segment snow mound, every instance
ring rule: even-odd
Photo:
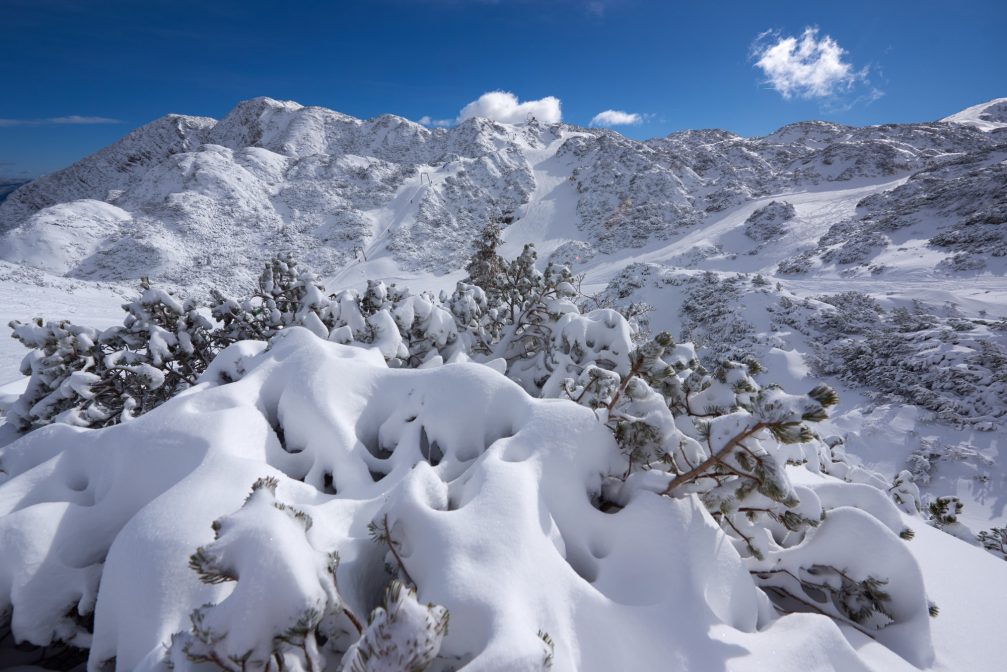
[[[1007,98],[1000,98],[970,107],[942,119],[940,121],[973,126],[984,131],[990,131],[1000,128],[1007,127]]]
[[[93,255],[107,239],[116,240],[125,233],[123,226],[132,219],[131,215],[115,205],[95,200],[85,199],[51,206],[36,213],[21,225],[0,235],[0,246],[7,247],[10,258],[20,263],[52,273],[62,275]]]
[[[899,624],[878,632],[882,646],[863,647],[863,636],[815,613],[778,617],[735,549],[695,496],[675,499],[641,491],[616,513],[604,513],[593,504],[619,453],[612,436],[588,409],[567,401],[536,400],[490,367],[466,363],[414,370],[388,370],[379,352],[327,342],[300,328],[290,328],[268,344],[239,342],[220,355],[199,385],[134,421],[99,431],[54,424],[31,433],[0,451],[0,612],[10,613],[13,637],[42,647],[58,639],[90,650],[88,668],[96,671],[114,658],[117,670],[196,669],[193,661],[270,655],[260,647],[272,641],[293,669],[339,669],[341,659],[365,660],[385,632],[414,636],[395,655],[435,661],[431,669],[521,670],[703,669],[759,670],[786,661],[786,670],[916,669],[933,663],[928,617],[893,613]],[[889,528],[903,526],[891,502],[857,496],[868,513],[837,505],[821,528],[822,539],[839,550],[853,531],[874,548],[903,544]],[[888,591],[908,596],[902,604],[923,600],[920,571],[907,549],[887,549]],[[823,510],[844,501],[829,483],[812,483],[801,492]],[[775,556],[757,570],[786,582],[787,557]],[[417,584],[419,604],[398,586],[383,590],[397,572]],[[360,616],[380,605],[361,640]],[[800,557],[806,544],[785,552]],[[93,612],[93,637],[84,624]]]

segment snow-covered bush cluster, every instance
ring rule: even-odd
[[[31,350],[22,363],[22,373],[31,376],[27,390],[7,412],[8,420],[23,430],[54,421],[83,426],[106,426],[150,410],[195,382],[212,358],[211,324],[192,301],[182,302],[166,291],[152,288],[145,282],[139,299],[123,306],[127,314],[122,326],[100,331],[62,321],[43,322],[40,318],[28,324],[12,321],[13,336]]]
[[[625,303],[645,297],[655,289],[673,288],[681,298],[678,312],[681,338],[695,343],[704,360],[715,362],[759,356],[771,347],[787,347],[780,334],[792,330],[807,337],[809,348],[803,355],[818,376],[833,376],[861,387],[868,396],[911,403],[931,412],[936,420],[952,426],[994,430],[1007,414],[1007,324],[1003,320],[962,316],[953,305],[934,306],[918,302],[886,309],[873,297],[857,291],[800,299],[757,275],[683,271],[645,264],[630,264],[613,278],[602,296]],[[769,330],[756,328],[755,322],[768,323]]]
[[[628,265],[611,280],[600,296],[604,301],[625,304],[638,303],[654,289],[674,291],[680,299],[677,314],[678,335],[681,340],[693,343],[704,361],[715,363],[732,360],[748,361],[778,342],[766,342],[773,336],[758,332],[752,323],[750,311],[742,310],[742,306],[758,306],[760,302],[769,303],[769,283],[762,275],[686,271],[664,267],[660,265],[636,263]]]
[[[769,241],[782,236],[788,231],[784,224],[796,216],[796,211],[793,205],[786,201],[774,201],[756,210],[745,221],[745,232],[747,236],[760,243]]]
[[[834,224],[817,242],[816,246],[785,259],[779,266],[780,273],[800,273],[809,271],[816,263],[846,266],[872,264],[877,256],[900,247],[916,238],[923,238],[931,250],[952,253],[940,262],[941,267],[951,271],[973,271],[986,268],[993,259],[1007,255],[1007,242],[1003,225],[1007,220],[1007,154],[1001,145],[940,161],[914,173],[903,185],[869,196],[858,203],[856,216]]]
[[[886,310],[875,300],[863,294],[850,291],[813,300],[793,301],[783,296],[773,312],[777,319],[809,335],[814,334],[812,361],[820,375],[832,375],[861,385],[877,394],[915,404],[934,413],[940,421],[956,426],[968,426],[988,430],[995,429],[1007,413],[1007,342],[1003,323],[981,319],[966,319],[953,315],[938,316],[921,304]]]
[[[662,649],[608,651],[571,633],[611,626],[610,618],[564,607],[592,600],[585,585],[619,605],[627,627],[689,601],[707,605],[711,620],[745,633],[766,627],[782,612],[818,613],[868,634],[916,666],[932,661],[928,604],[920,572],[904,543],[912,538],[886,488],[907,512],[919,501],[911,483],[893,483],[846,462],[841,444],[814,432],[837,398],[824,384],[801,396],[757,383],[758,362],[724,360],[707,370],[691,344],[675,344],[667,333],[641,340],[623,312],[607,307],[590,309],[565,267],[537,270],[532,246],[509,262],[496,254],[500,229],[489,226],[469,263],[469,281],[437,297],[371,281],[365,292],[326,293],[313,274],[284,257],[266,266],[254,296],[238,301],[218,295],[204,311],[147,287],[122,326],[100,333],[64,323],[14,325],[17,337],[30,347],[31,384],[11,414],[24,430],[44,425],[0,451],[0,536],[13,541],[0,552],[0,607],[13,638],[41,648],[43,658],[61,646],[86,649],[90,668],[142,669],[389,670],[453,669],[475,661],[484,669],[605,669],[649,666]],[[156,585],[147,617],[135,618],[126,603]],[[502,601],[486,582],[506,581],[518,597]],[[660,559],[692,567],[679,580]],[[637,591],[652,594],[643,615]],[[865,558],[864,543],[879,551]]]

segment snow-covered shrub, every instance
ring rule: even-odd
[[[230,672],[262,670],[274,672],[318,671],[337,668],[349,672],[421,672],[436,658],[447,629],[448,611],[440,606],[419,604],[414,590],[393,579],[386,589],[383,607],[375,608],[366,624],[349,609],[336,584],[339,554],[317,549],[308,534],[314,524],[311,515],[277,499],[278,478],[268,477],[257,479],[242,509],[213,523],[216,540],[197,549],[188,563],[205,584],[236,582],[236,588],[221,602],[201,605],[191,613],[191,631],[174,635],[168,655],[177,667],[186,667],[186,663],[206,663]]]
[[[416,598],[416,591],[394,580],[387,588],[383,606],[376,608],[370,616],[368,624],[361,637],[345,654],[342,669],[346,672],[422,672],[435,660],[448,627],[448,611],[441,606],[420,604]]]
[[[783,236],[787,230],[785,223],[793,219],[796,215],[796,211],[793,205],[786,201],[774,201],[754,211],[745,221],[745,235],[760,243],[766,242]]]
[[[268,262],[258,280],[256,292],[250,297],[243,300],[229,299],[215,289],[211,309],[212,315],[220,324],[220,328],[213,333],[215,342],[225,345],[241,340],[267,340],[280,329],[295,325],[304,326],[319,334],[324,330],[321,319],[322,313],[329,305],[329,300],[315,273],[301,267],[290,254],[275,257]]]
[[[958,515],[963,511],[963,504],[957,496],[942,496],[934,499],[927,504],[927,511],[932,525],[946,531],[963,530],[964,526],[958,521]]]
[[[978,533],[977,538],[978,542],[988,551],[997,556],[1007,560],[1007,527],[994,527],[989,530],[984,530]]]
[[[55,420],[90,424],[89,419],[99,422],[112,414],[98,406],[90,387],[102,379],[95,371],[104,367],[104,357],[98,342],[100,333],[95,329],[73,325],[66,321],[46,322],[37,317],[31,324],[11,321],[12,336],[31,350],[20,365],[22,374],[31,376],[26,390],[7,411],[8,421],[23,430]],[[93,414],[89,410],[91,406],[97,406]]]
[[[257,480],[242,509],[213,523],[216,540],[197,549],[188,563],[204,583],[236,582],[236,588],[218,604],[206,604],[192,611],[190,632],[173,637],[171,657],[197,663],[208,663],[228,672],[251,670],[323,670],[332,651],[325,648],[327,641],[336,642],[349,631],[359,635],[359,621],[346,609],[337,589],[335,578],[338,557],[316,549],[306,535],[313,523],[309,514],[276,500],[277,479],[270,477]]]
[[[122,326],[99,331],[65,322],[44,322],[39,318],[29,324],[12,321],[13,337],[32,350],[23,360],[22,373],[31,376],[27,389],[8,412],[14,424],[23,430],[57,421],[82,426],[103,426],[125,420],[154,408],[195,382],[214,356],[210,333],[211,326],[192,301],[181,302],[168,292],[150,287],[145,281],[138,299],[122,306],[127,313]]]
[[[785,259],[778,264],[776,273],[784,275],[801,274],[809,272],[814,264],[814,250],[804,250]]]
[[[413,294],[407,289],[386,285],[382,282],[369,280],[366,291],[362,295],[353,290],[344,290],[335,296],[325,318],[325,325],[332,328],[327,338],[337,342],[374,347],[380,351],[390,366],[411,368],[449,360],[467,352],[473,348],[469,330],[478,330],[486,300],[477,287],[459,285],[452,297],[436,297],[428,292]]]
[[[919,515],[922,511],[922,506],[919,489],[915,483],[912,473],[908,470],[902,470],[896,477],[888,489],[894,502],[898,505],[901,510],[911,515]]]
[[[669,334],[663,334],[633,352],[621,367],[590,365],[578,378],[568,378],[563,391],[572,400],[589,406],[610,427],[627,460],[624,473],[608,477],[602,507],[606,510],[627,505],[640,490],[676,497],[696,493],[748,563],[754,576],[781,609],[822,611],[872,634],[898,623],[896,629],[925,629],[926,605],[912,585],[920,585],[920,576],[889,578],[892,567],[873,569],[854,555],[835,556],[833,528],[857,529],[859,513],[843,514],[845,522],[823,525],[832,510],[855,504],[830,495],[829,500],[792,483],[786,465],[806,465],[815,473],[827,473],[834,466],[831,448],[809,426],[824,419],[838,398],[828,386],[818,385],[806,396],[788,394],[777,387],[760,387],[753,377],[757,366],[726,361],[710,372],[701,367],[691,346],[675,346]],[[872,507],[888,527],[874,530],[875,543],[890,546],[892,555],[904,557],[900,538],[913,538],[881,490],[861,485],[875,495]],[[899,590],[887,592],[882,589],[891,579],[900,584]]]

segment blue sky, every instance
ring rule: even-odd
[[[263,95],[324,106],[364,118],[388,112],[431,123],[452,123],[466,110],[521,119],[530,111],[577,124],[627,122],[612,127],[630,137],[652,137],[687,128],[721,127],[745,135],[763,134],[789,122],[816,117],[855,125],[935,119],[990,98],[1007,96],[1007,4],[1004,0],[791,2],[679,2],[635,0],[391,0],[323,2],[201,2],[150,0],[5,0],[0,6],[0,66],[5,80],[0,97],[0,175],[35,175],[57,169],[106,145],[136,127],[168,112],[222,117],[238,100]],[[479,98],[492,90],[511,92],[513,97]]]

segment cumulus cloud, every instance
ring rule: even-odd
[[[867,68],[857,71],[846,59],[847,53],[831,36],[823,35],[820,39],[818,28],[806,27],[800,37],[785,36],[775,31],[767,31],[758,36],[752,49],[755,65],[766,75],[766,82],[786,99],[795,97],[804,99],[829,98],[848,91],[856,84],[866,79]]]
[[[82,125],[105,124],[116,124],[121,122],[118,120],[104,117],[92,116],[70,115],[68,116],[56,117],[44,119],[10,119],[0,118],[0,127],[25,126],[56,125]]]
[[[502,91],[492,91],[484,94],[464,107],[458,115],[457,121],[461,122],[472,117],[481,117],[504,123],[522,123],[533,117],[542,123],[555,123],[561,121],[561,101],[557,98],[549,96],[536,100],[520,102],[513,93]]]
[[[643,122],[643,116],[636,113],[628,113],[623,111],[610,109],[596,114],[591,120],[589,125],[594,126],[608,127],[620,125],[636,125]]]

